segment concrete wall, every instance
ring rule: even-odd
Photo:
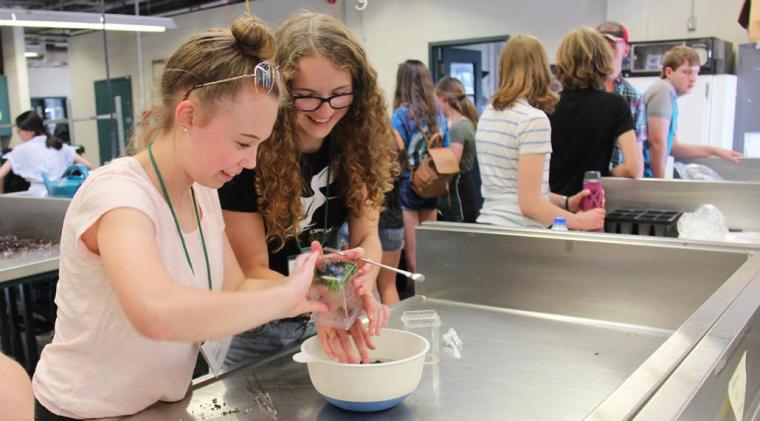
[[[371,0],[365,12],[357,12],[351,7],[347,8],[346,21],[358,37],[364,41],[367,52],[379,74],[380,84],[390,99],[395,87],[395,75],[398,64],[407,59],[415,58],[428,63],[428,43],[433,42],[523,33],[529,33],[539,38],[545,46],[552,62],[557,47],[565,34],[579,25],[595,25],[606,19],[606,0],[583,0],[563,1],[541,0],[481,0],[474,2],[455,0]]]
[[[580,25],[594,26],[607,19],[619,20],[629,27],[632,40],[642,40],[695,37],[713,35],[737,43],[745,41],[747,36],[735,22],[742,0],[695,0],[697,31],[686,31],[686,19],[690,14],[691,0],[580,0],[568,1],[534,0],[480,0],[476,2],[463,2],[459,0],[370,0],[366,11],[360,12],[354,9],[355,0],[338,0],[333,6],[324,0],[258,0],[251,3],[255,13],[274,28],[295,11],[304,8],[331,14],[343,20],[364,44],[369,57],[379,74],[380,84],[389,100],[393,92],[397,65],[410,57],[428,62],[428,43],[433,42],[512,34],[523,32],[535,35],[543,42],[552,62],[557,47],[565,33]],[[212,26],[227,26],[246,9],[242,5],[234,5],[174,17],[179,28],[162,34],[142,34],[142,69],[138,68],[137,34],[109,32],[109,52],[111,77],[131,76],[136,119],[151,102],[153,86],[154,60],[165,59],[187,35]],[[105,72],[102,33],[92,33],[71,38],[69,56],[74,117],[95,115],[93,81],[106,78]],[[77,140],[87,147],[89,157],[97,160],[98,152],[96,123],[86,122],[76,125]],[[143,82],[140,90],[141,74]]]

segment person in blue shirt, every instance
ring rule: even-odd
[[[450,147],[450,138],[445,116],[435,102],[435,89],[430,72],[424,64],[418,60],[409,59],[399,65],[393,105],[392,126],[395,132],[399,148],[405,153],[405,167],[401,177],[400,192],[401,204],[403,211],[406,266],[411,271],[416,271],[416,258],[414,229],[424,221],[437,219],[437,198],[422,198],[413,191],[411,181],[412,171],[420,165],[428,148],[424,133],[441,133],[442,147]]]
[[[738,165],[741,153],[712,146],[680,143],[677,134],[678,110],[677,98],[690,92],[695,85],[698,77],[700,67],[698,53],[690,47],[682,46],[676,46],[667,52],[663,59],[663,67],[660,79],[651,85],[644,95],[647,106],[648,139],[644,144],[644,153],[646,165],[644,177],[665,178],[665,165],[668,156],[688,158],[715,156],[732,162]]]

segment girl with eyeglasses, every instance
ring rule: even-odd
[[[324,14],[302,12],[286,20],[276,32],[277,48],[276,61],[280,66],[287,92],[288,106],[280,113],[271,137],[260,149],[258,168],[244,171],[219,190],[229,239],[247,277],[283,277],[292,272],[292,259],[313,241],[337,248],[337,233],[342,224],[348,221],[351,252],[379,261],[381,254],[381,243],[378,234],[378,216],[383,203],[384,192],[391,189],[390,174],[394,159],[391,128],[388,123],[383,94],[377,84],[376,72],[370,65],[360,44],[341,21]],[[359,320],[347,331],[317,324],[316,329],[326,353],[342,362],[355,362],[368,359],[367,347],[372,348],[371,336],[376,335],[387,322],[388,308],[377,303],[373,295],[377,270],[373,269],[361,291],[369,321],[367,328]],[[308,323],[308,315],[278,321],[235,337],[225,364],[234,365],[271,352],[314,334],[315,327]],[[359,352],[357,356],[351,338]]]
[[[60,246],[60,274],[56,296],[58,310],[53,341],[43,351],[33,379],[37,420],[76,419],[127,416],[138,412],[158,401],[179,401],[187,394],[199,350],[215,346],[216,341],[275,319],[323,309],[325,305],[306,300],[318,253],[300,255],[289,278],[280,282],[246,279],[227,240],[216,189],[243,170],[255,167],[258,147],[270,136],[278,110],[280,91],[275,67],[267,64],[274,51],[273,35],[253,16],[237,19],[230,30],[209,30],[188,38],[169,59],[160,82],[160,102],[148,113],[132,142],[133,156],[118,159],[92,173],[71,202],[64,223]]]

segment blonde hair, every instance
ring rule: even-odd
[[[614,57],[612,49],[601,33],[592,28],[584,26],[569,33],[562,41],[557,51],[556,62],[558,77],[565,89],[598,89],[604,86],[606,79],[614,70],[613,61]]]
[[[533,106],[548,114],[553,112],[559,97],[551,88],[552,82],[552,76],[546,51],[538,39],[530,35],[524,34],[518,34],[511,38],[502,49],[499,65],[499,87],[492,98],[492,104],[495,109],[502,110],[513,105],[520,98],[524,98]]]
[[[479,118],[475,104],[467,97],[464,86],[460,80],[447,76],[440,79],[435,88],[436,95],[445,99],[451,107],[467,118],[476,126]]]
[[[210,29],[191,36],[182,43],[167,61],[158,89],[159,100],[151,109],[144,113],[141,123],[131,138],[128,153],[135,154],[143,149],[161,133],[170,130],[174,125],[174,111],[177,105],[190,91],[196,85],[254,73],[257,65],[272,58],[275,50],[274,36],[262,22],[252,15],[247,15],[235,20],[230,29]],[[244,85],[253,83],[253,78],[243,78],[237,80],[211,85],[192,91],[202,110],[200,124],[209,119],[213,114],[219,101],[233,99]],[[276,83],[270,94],[278,97],[280,93]]]
[[[386,109],[385,99],[378,85],[376,72],[367,60],[365,51],[343,23],[328,15],[309,12],[302,12],[289,18],[276,31],[277,48],[274,60],[281,66],[288,102],[292,102],[290,91],[298,70],[299,61],[306,57],[324,57],[339,68],[348,70],[351,74],[354,98],[344,117],[338,122],[329,135],[332,148],[331,164],[340,183],[338,189],[351,213],[357,216],[362,215],[366,207],[382,207],[384,193],[392,188],[391,173],[395,165],[393,135]],[[301,157],[296,129],[297,111],[290,105],[279,113],[271,138],[259,146],[256,185],[259,210],[265,220],[267,241],[273,242],[276,248],[281,249],[287,236],[298,235],[300,221],[306,215],[300,199],[304,188],[299,161]]]
[[[694,66],[700,64],[698,53],[693,49],[687,46],[680,45],[674,47],[665,53],[663,60],[663,64],[660,77],[663,79],[667,78],[665,72],[667,68],[671,68],[674,71],[683,64],[688,63],[689,66]]]
[[[394,109],[404,106],[408,108],[412,117],[419,122],[421,117],[427,125],[429,132],[434,133],[438,131],[438,122],[437,117],[439,113],[436,104],[434,95],[435,89],[433,83],[431,74],[425,64],[418,60],[410,59],[398,65],[397,78],[393,105]]]

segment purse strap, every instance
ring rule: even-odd
[[[419,130],[423,137],[426,142],[428,150],[433,148],[432,142],[434,142],[429,138],[432,136],[428,136],[425,130],[424,131],[419,123],[415,115],[413,119],[418,130]],[[441,147],[443,146],[442,144]]]

